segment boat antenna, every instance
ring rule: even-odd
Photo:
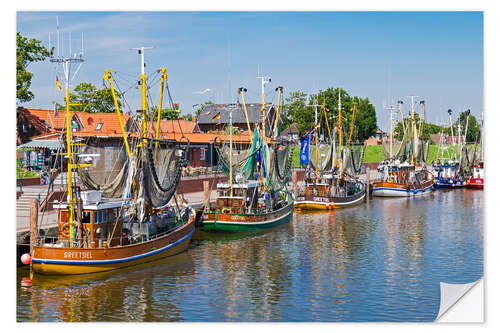
[[[131,50],[137,50],[140,56],[141,66],[141,79],[140,83],[141,83],[142,106],[140,111],[142,120],[142,134],[143,140],[142,142],[144,146],[148,145],[145,137],[147,132],[146,113],[147,108],[146,85],[146,80],[145,67],[146,65],[144,59],[144,51],[152,49],[155,47],[140,47],[138,48],[131,48]]]

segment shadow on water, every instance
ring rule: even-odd
[[[188,251],[166,261],[98,275],[52,279],[37,278],[29,285],[27,270],[18,270],[17,317],[19,321],[433,321],[439,309],[439,282],[466,283],[479,279],[483,274],[483,192],[463,190],[437,191],[423,197],[396,199],[374,199],[356,206],[327,212],[296,212],[290,222],[270,229],[245,233],[216,234],[197,230]]]

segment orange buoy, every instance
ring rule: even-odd
[[[29,253],[26,253],[21,256],[21,262],[26,265],[31,263],[32,259]]]

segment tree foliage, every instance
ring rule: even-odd
[[[466,142],[479,142],[481,135],[481,126],[474,115],[469,115],[467,132],[466,135]],[[460,113],[459,117],[453,124],[453,132],[454,136],[458,136],[458,126],[460,123],[461,132],[463,136],[464,134],[467,123],[467,115],[466,111]],[[451,135],[451,127],[447,127],[444,131],[446,134]]]
[[[421,131],[422,133],[421,138],[425,140],[429,140],[431,134],[435,134],[439,133],[443,130],[440,126],[430,123],[426,123],[424,120],[423,126]],[[402,123],[398,122],[394,129],[394,137],[401,141],[404,133]],[[415,121],[417,125],[417,129],[419,129],[420,118],[418,114],[415,114]],[[405,126],[408,127],[411,122],[411,117],[407,117],[405,120]]]
[[[310,104],[324,104],[327,110],[327,117],[331,129],[339,128],[338,114],[339,104],[339,94],[340,92],[341,112],[341,121],[343,142],[347,142],[349,137],[354,108],[354,103],[358,103],[354,121],[351,141],[355,143],[362,143],[367,139],[376,133],[378,127],[377,122],[375,108],[370,102],[368,98],[361,98],[356,96],[352,97],[343,89],[331,87],[324,91],[320,91],[318,94],[310,96]],[[326,132],[326,125],[324,121],[324,111],[318,107],[318,111],[321,116],[321,127]]]
[[[33,38],[29,39],[23,36],[17,31],[16,38],[16,97],[19,103],[31,101],[34,98],[34,94],[30,91],[31,81],[34,74],[27,70],[30,64],[34,62],[42,61],[52,54],[53,49],[48,50],[43,46],[39,40]]]
[[[75,111],[83,111],[91,113],[108,113],[115,112],[116,110],[111,90],[110,88],[104,88],[98,89],[90,83],[80,83],[70,94],[70,104],[82,104],[80,105],[74,105],[70,106],[70,110]],[[119,107],[122,107],[121,96],[119,92],[115,91]],[[56,102],[57,107],[61,109],[65,108],[65,104],[63,105]]]
[[[289,96],[285,99],[286,102],[280,117],[282,120],[282,130],[286,129],[292,122],[296,122],[298,125],[298,130],[300,135],[304,134],[307,131],[312,127],[315,115],[311,114],[311,110],[307,110],[306,106],[306,102],[307,94],[300,91],[291,92]]]

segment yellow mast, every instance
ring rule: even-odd
[[[332,142],[331,132],[330,131],[328,119],[327,115],[327,111],[330,111],[326,108],[325,103],[323,103],[322,106],[324,113],[326,123],[327,127],[328,137],[329,135],[330,142]]]
[[[74,207],[75,199],[73,195],[72,181],[73,163],[72,147],[71,138],[71,130],[70,109],[69,86],[68,80],[66,80],[66,136],[68,163],[67,169],[68,177],[68,189],[69,201],[68,205],[69,215],[68,219],[69,223],[69,236],[70,248],[73,244],[73,231],[74,211]]]
[[[402,107],[403,101],[399,100],[398,103],[401,119],[403,130],[403,132],[406,132],[404,119],[402,111]]]
[[[325,117],[325,121],[327,126],[328,135],[330,140],[330,142],[333,146],[334,144],[331,134],[329,126],[329,123],[327,113],[328,109],[326,107],[324,102],[322,105],[322,106],[324,113]],[[335,159],[333,157],[332,160],[332,170],[335,163]]]
[[[273,134],[274,132],[274,139],[276,139],[277,135],[277,130],[279,118],[280,112],[280,108],[281,96],[283,92],[283,87],[281,86],[275,89],[278,90],[279,90],[278,98],[277,113],[275,119],[275,124]]]
[[[104,75],[103,79],[108,81],[110,85],[110,88],[112,93],[113,99],[118,117],[122,133],[126,147],[128,157],[129,155],[130,157],[130,149],[122,117],[119,107],[114,88],[111,73],[111,69],[104,71]]]
[[[246,105],[243,92],[244,90],[246,93],[247,89],[242,87],[240,88],[238,88],[238,93],[241,95],[243,106],[245,116],[248,130],[249,132],[250,142],[252,142],[253,135],[249,122],[249,120]]]
[[[232,198],[233,194],[233,182],[232,163],[232,109],[230,109],[230,125],[229,129],[230,133],[230,139],[229,158],[229,172],[230,190],[230,195]]]
[[[353,129],[355,118],[356,110],[358,103],[356,102],[354,102],[353,112],[353,116],[351,121],[350,132],[348,142],[348,148],[350,148],[351,139],[352,135]]]
[[[425,101],[421,100],[423,101],[420,101],[421,107],[421,112],[419,128],[418,132],[420,137],[422,136],[423,129],[423,125],[425,114],[425,110],[424,105],[425,107]]]
[[[158,140],[159,138],[159,132],[161,115],[162,107],[162,101],[164,89],[164,83],[167,77],[167,72],[166,68],[160,68],[159,71],[161,71],[162,75],[160,81],[161,79],[160,93],[158,111],[157,124],[156,128],[155,139]],[[158,147],[158,141],[156,141],[155,144],[155,157],[156,155],[156,151]]]
[[[342,156],[341,151],[342,153],[342,128],[341,109],[341,96],[340,87],[339,90],[338,109],[338,121],[339,141],[339,155],[337,156]],[[340,173],[342,179],[343,173],[343,162],[341,159],[340,164]]]
[[[319,127],[317,123],[316,122],[314,126],[315,128],[315,148],[316,146],[315,153],[315,182],[317,185],[318,181],[318,133],[317,128]],[[315,115],[316,113],[316,105],[315,107]]]

